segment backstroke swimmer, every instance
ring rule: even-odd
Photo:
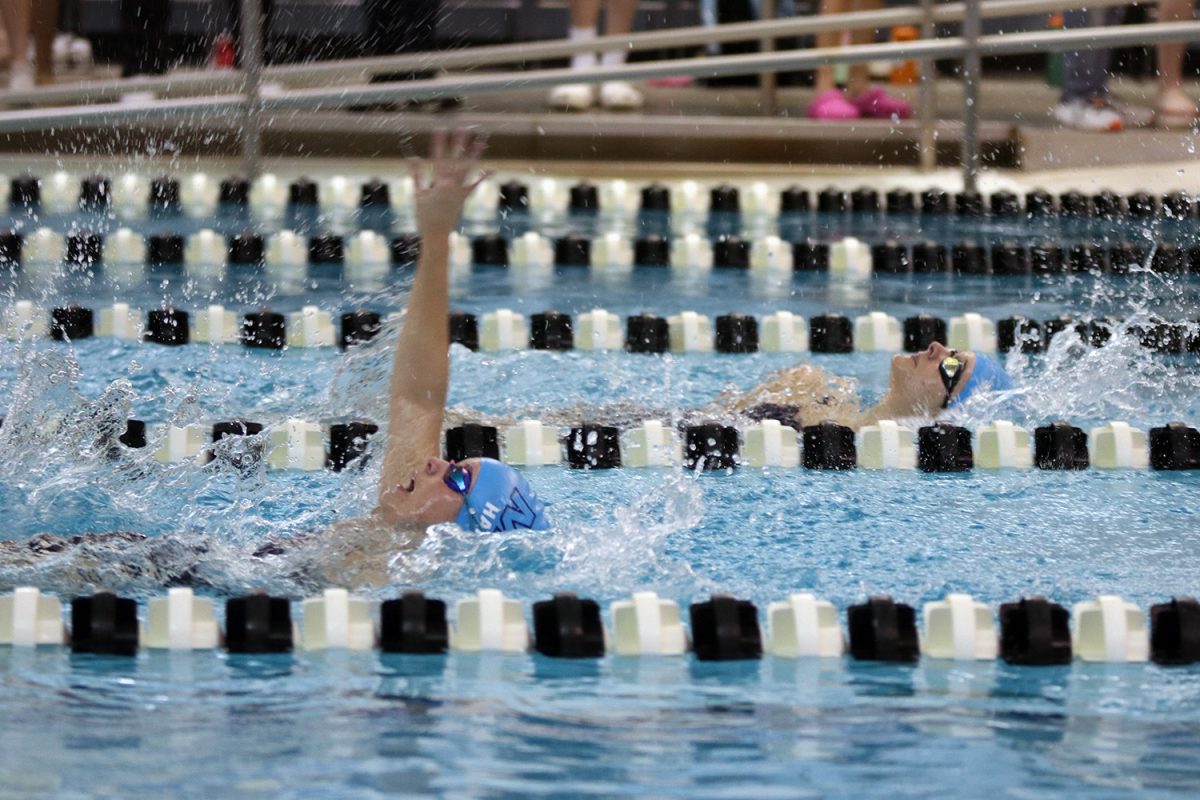
[[[465,200],[490,173],[478,174],[478,161],[485,144],[466,130],[433,133],[430,158],[409,162],[414,184],[415,214],[423,245],[395,352],[389,394],[387,431],[376,506],[368,516],[338,522],[323,533],[286,540],[271,538],[253,553],[256,558],[287,554],[297,557],[293,566],[312,580],[353,585],[386,583],[389,558],[395,553],[418,545],[430,524],[456,522],[463,530],[500,531],[521,529],[546,530],[551,526],[543,504],[525,478],[513,467],[489,458],[469,458],[455,464],[439,457],[449,378],[448,282],[449,238],[460,219]],[[144,543],[146,562],[121,572],[173,584],[202,582],[204,547],[193,552],[176,540],[127,532],[64,537],[44,533],[26,540],[0,542],[0,562],[18,570],[42,559],[80,553],[97,576],[118,568],[122,553]]]
[[[448,273],[450,236],[459,222],[465,200],[491,173],[476,174],[484,143],[464,129],[449,135],[443,130],[433,133],[430,159],[409,161],[414,185],[415,214],[422,246],[404,320],[395,349],[388,405],[388,423],[377,507],[366,517],[345,521],[332,527],[329,545],[347,548],[341,561],[348,567],[375,573],[389,551],[418,545],[429,525],[454,522],[465,530],[498,531],[521,529],[546,530],[551,526],[543,504],[525,478],[512,467],[492,458],[469,458],[457,463],[439,458],[449,379]]]
[[[877,405],[864,409],[849,382],[830,376],[818,366],[802,364],[781,370],[750,392],[723,395],[718,402],[734,411],[756,419],[772,418],[799,430],[802,426],[831,420],[857,430],[885,419],[936,419],[944,410],[960,406],[972,396],[1011,391],[1015,386],[997,359],[984,353],[952,350],[935,341],[921,353],[893,355],[887,390]]]

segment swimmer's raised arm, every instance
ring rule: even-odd
[[[382,511],[402,512],[410,495],[412,475],[424,471],[427,459],[438,455],[449,377],[448,282],[449,260],[449,237],[459,220],[465,200],[488,174],[477,176],[477,163],[485,144],[463,129],[448,136],[444,130],[433,133],[430,159],[409,162],[413,177],[416,219],[421,239],[421,252],[395,354],[389,400],[388,435],[380,483],[380,506]]]

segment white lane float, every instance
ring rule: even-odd
[[[943,600],[929,602],[924,605],[925,632],[921,642],[921,650],[927,657],[950,659],[961,661],[978,660],[994,660],[998,653],[998,638],[992,609],[984,603],[975,601],[970,595],[959,593],[950,593]]]
[[[526,349],[529,345],[529,326],[525,316],[509,309],[499,309],[484,314],[480,336],[480,346],[482,350],[494,352]]]
[[[377,637],[369,601],[352,596],[343,588],[327,588],[321,596],[304,600],[302,604],[303,623],[301,629],[301,643],[305,650],[344,649],[353,650],[370,650],[376,645]]]
[[[536,420],[525,420],[506,429],[504,439],[504,460],[510,464],[520,466],[542,466],[559,464],[562,460],[562,449],[556,428],[546,426]]]
[[[761,318],[760,349],[766,352],[803,352],[809,350],[809,337],[807,324],[804,318],[789,311],[778,311]]]
[[[1032,469],[1034,455],[1031,434],[1027,429],[1005,420],[998,420],[979,427],[976,434],[975,463],[976,467],[986,469]]]
[[[480,589],[474,597],[461,600],[456,604],[456,620],[450,631],[450,648],[458,651],[477,652],[481,651],[519,653],[527,651],[530,646],[530,634],[521,603],[517,600],[508,598],[498,589]]]
[[[147,621],[142,630],[142,642],[147,648],[176,650],[215,649],[221,646],[221,635],[212,600],[204,597],[196,597],[192,589],[183,587],[168,589],[168,596],[151,598],[148,603]]]
[[[605,350],[621,350],[625,344],[621,317],[603,309],[593,309],[579,314],[574,332],[574,345],[576,349],[596,351]]]
[[[272,428],[268,435],[267,463],[270,468],[283,470],[319,471],[326,467],[326,453],[324,443],[324,432],[318,423],[297,419],[290,419],[285,422]]]
[[[96,335],[136,341],[141,339],[144,327],[144,316],[141,310],[130,307],[128,303],[114,303],[112,306],[100,309]]]
[[[670,466],[681,464],[683,459],[681,439],[673,429],[657,420],[645,420],[636,427],[624,432],[621,437],[621,448],[622,464],[628,467],[649,467]]]
[[[57,597],[43,593],[35,587],[22,586],[15,588],[12,594],[0,596],[0,644],[17,646],[64,645],[67,639],[60,601]]]
[[[882,352],[897,353],[903,349],[903,332],[901,323],[898,319],[883,312],[875,311],[855,318],[853,339],[855,350],[861,352]]]
[[[1073,649],[1076,656],[1085,661],[1118,663],[1147,661],[1149,657],[1149,639],[1145,614],[1140,608],[1116,595],[1101,595],[1093,600],[1075,604],[1073,612],[1075,623]]]
[[[1114,421],[1092,429],[1089,434],[1090,463],[1093,467],[1103,469],[1146,469],[1149,465],[1148,439],[1145,432],[1132,427],[1127,423],[1120,421]]]
[[[845,645],[836,610],[830,602],[819,599],[808,593],[798,593],[790,596],[786,601],[771,603],[767,609],[767,652],[775,656],[785,658],[838,658],[844,653]]]
[[[162,463],[176,463],[195,458],[201,454],[209,443],[212,433],[211,427],[198,424],[191,424],[184,426],[167,425],[162,432],[164,434],[162,443],[154,455],[155,460]]]
[[[675,656],[684,654],[688,648],[688,642],[678,605],[673,601],[660,598],[653,591],[635,592],[630,599],[613,602],[611,607],[612,631],[609,638],[613,652],[620,656]]]
[[[714,345],[712,324],[709,317],[693,311],[684,311],[679,314],[668,317],[668,326],[670,350],[674,352],[712,352]]]
[[[863,427],[860,431],[857,452],[859,467],[866,469],[915,469],[917,461],[917,450],[914,438],[914,432],[893,420],[880,420],[876,424]]]
[[[752,467],[783,467],[794,468],[800,465],[801,453],[797,432],[793,427],[782,425],[778,420],[763,420],[744,431],[745,443],[743,453],[748,465]]]
[[[997,352],[997,338],[995,322],[975,312],[970,312],[959,316],[952,317],[949,321],[947,344],[952,349],[988,353]]]

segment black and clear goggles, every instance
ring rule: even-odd
[[[966,364],[965,359],[959,357],[956,350],[951,350],[947,356],[943,358],[939,366],[939,374],[945,388],[946,394],[942,404],[943,410],[949,405],[952,395],[964,376]]]

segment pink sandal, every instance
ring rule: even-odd
[[[807,110],[808,118],[825,121],[858,119],[861,115],[859,108],[849,101],[842,90],[834,88],[821,92],[812,101]]]
[[[912,108],[910,104],[900,99],[888,95],[881,87],[873,86],[851,101],[862,117],[876,119],[889,119],[893,118],[906,119],[912,117]]]

